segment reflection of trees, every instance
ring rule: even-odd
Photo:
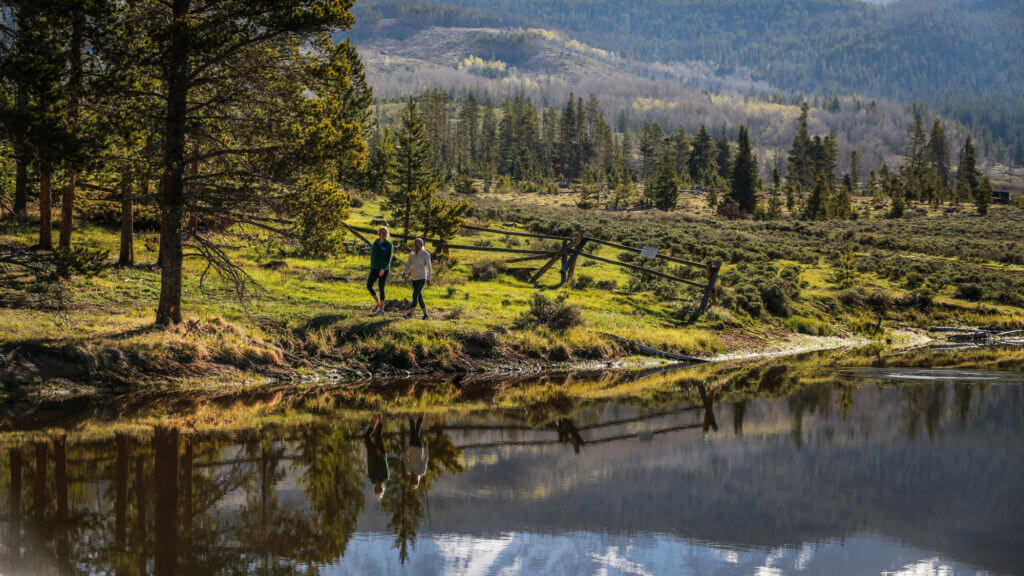
[[[797,448],[803,448],[803,417],[806,412],[813,413],[820,412],[826,419],[830,413],[832,386],[822,383],[815,383],[799,389],[788,397],[787,403],[792,417],[792,437]]]
[[[382,508],[389,516],[387,529],[395,535],[394,547],[398,549],[400,562],[404,564],[408,558],[410,548],[414,549],[418,530],[424,516],[424,501],[436,477],[448,474],[458,474],[465,470],[460,460],[461,452],[442,429],[434,428],[424,433],[423,438],[429,452],[430,460],[426,475],[421,479],[418,488],[414,488],[406,470],[407,463],[403,455],[408,441],[403,430],[396,450],[394,442],[389,453],[399,455],[394,461],[390,486],[381,503]]]
[[[733,411],[733,422],[734,434],[738,436],[742,435],[743,425],[747,404],[747,400],[744,399],[738,402],[734,402],[732,405]]]
[[[973,384],[966,382],[956,382],[954,386],[954,395],[955,409],[958,417],[963,424],[966,424],[970,409]]]
[[[363,463],[358,443],[345,438],[352,433],[353,427],[338,427],[322,430],[309,426],[299,431],[300,452],[294,465],[306,467],[300,481],[311,509],[311,529],[316,535],[315,554],[320,557],[316,561],[324,561],[343,556],[349,541],[355,531],[358,518],[363,510],[364,500],[361,483]]]
[[[836,407],[845,422],[853,408],[855,403],[854,398],[854,393],[857,387],[853,384],[841,383],[837,383],[836,387],[839,393],[836,403]]]
[[[941,422],[942,414],[945,403],[945,386],[934,384],[915,384],[906,385],[900,389],[903,402],[905,423],[907,436],[912,440],[917,438],[920,426],[923,421],[929,438],[933,438]]]

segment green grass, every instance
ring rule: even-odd
[[[610,333],[675,353],[705,356],[773,348],[804,335],[891,338],[894,330],[940,323],[1015,326],[1024,322],[1021,308],[994,302],[975,303],[958,299],[952,284],[933,295],[933,306],[923,310],[902,302],[913,294],[888,267],[859,272],[855,284],[864,294],[881,290],[895,299],[880,333],[873,333],[878,318],[872,309],[844,298],[832,279],[834,269],[829,257],[837,241],[814,242],[824,231],[866,241],[853,244],[862,262],[896,253],[907,262],[959,267],[977,266],[1013,279],[1019,266],[984,260],[951,264],[945,247],[915,242],[913,233],[938,234],[946,216],[934,215],[891,222],[893,240],[905,247],[887,252],[873,246],[877,223],[837,224],[829,228],[817,223],[775,225],[694,218],[689,212],[639,214],[632,225],[619,213],[533,205],[536,195],[504,198],[502,215],[478,222],[495,228],[511,223],[530,229],[538,212],[585,229],[597,227],[609,238],[631,244],[646,243],[633,226],[656,233],[653,242],[668,242],[668,253],[696,259],[724,257],[721,304],[696,322],[690,322],[678,298],[696,298],[696,291],[664,284],[652,291],[627,292],[631,276],[622,268],[581,259],[572,285],[557,287],[557,272],[551,271],[536,286],[505,273],[487,281],[473,281],[470,266],[496,257],[485,253],[453,250],[449,260],[437,266],[434,285],[425,293],[433,317],[426,321],[393,313],[371,318],[372,301],[364,288],[367,260],[354,239],[345,253],[324,260],[300,257],[265,248],[234,248],[230,255],[261,286],[256,299],[238,300],[231,285],[211,274],[201,285],[202,262],[186,258],[183,309],[187,324],[167,330],[151,329],[159,292],[155,232],[141,232],[136,241],[137,268],[104,268],[96,277],[72,277],[66,293],[70,295],[67,314],[57,314],[48,295],[27,279],[0,299],[0,352],[41,350],[68,363],[86,366],[86,380],[102,380],[109,372],[137,387],[180,385],[204,380],[253,382],[291,372],[339,365],[361,372],[379,372],[387,368],[436,371],[467,370],[529,364],[542,365],[622,358],[630,352],[603,334]],[[797,270],[799,287],[788,303],[790,313],[780,316],[742,306],[737,295],[761,279],[770,278],[787,266]],[[552,298],[563,296],[581,311],[582,325],[563,332],[519,324],[537,291]],[[970,221],[967,225],[982,227],[972,237],[979,252],[1001,253],[995,247],[1012,218]],[[117,253],[116,231],[82,223],[75,231],[76,244]],[[464,233],[459,242],[519,247],[537,245],[530,240],[491,233]],[[28,246],[34,240],[35,226],[4,223],[0,225],[0,244]],[[398,278],[405,252],[400,248],[389,288],[389,299],[408,299],[412,289]],[[365,226],[381,212],[372,201],[353,211],[349,222]],[[598,246],[591,251],[614,260],[619,251]],[[477,217],[489,212],[492,200],[478,199]],[[273,259],[285,263],[277,267],[264,266]],[[696,243],[689,254],[678,247]]]

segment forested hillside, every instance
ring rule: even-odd
[[[1024,4],[1013,0],[905,0],[884,6],[853,0],[723,0],[709,3],[696,0],[640,0],[626,4],[604,0],[448,0],[411,6],[397,0],[367,0],[356,7],[362,26],[372,26],[376,20],[394,16],[398,10],[416,10],[423,24],[468,26],[527,25],[563,30],[591,45],[641,61],[699,61],[711,63],[721,76],[743,70],[781,90],[828,94],[856,94],[928,103],[961,120],[984,140],[988,131],[1008,148],[1018,140],[1024,119]],[[465,13],[453,10],[451,5],[468,9]]]

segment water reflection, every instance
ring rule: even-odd
[[[109,441],[68,443],[63,436],[9,448],[0,466],[0,493],[6,506],[0,530],[0,574],[145,574],[496,573],[756,573],[932,573],[1017,572],[1024,563],[1024,396],[1019,382],[920,380],[894,387],[872,374],[859,374],[855,380],[806,382],[785,369],[774,367],[745,374],[728,385],[680,381],[676,394],[655,404],[589,403],[540,423],[530,414],[499,412],[454,418],[380,415],[368,421],[335,421],[292,427],[267,427],[238,434],[201,434],[165,427],[143,436],[118,435]],[[718,415],[733,422],[720,428]]]

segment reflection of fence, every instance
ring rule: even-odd
[[[700,282],[680,277],[640,265],[601,257],[584,250],[588,244],[604,246],[635,254],[648,253],[642,249],[581,234],[572,237],[494,229],[463,224],[462,229],[495,234],[561,242],[558,249],[522,249],[518,248],[459,244],[440,239],[423,239],[432,244],[437,252],[445,254],[451,249],[510,254],[516,256],[503,261],[504,265],[534,261],[546,261],[537,269],[525,269],[530,273],[529,281],[535,283],[558,263],[561,285],[574,277],[577,262],[580,257],[624,268],[648,275],[666,279],[702,290],[699,311],[704,312],[715,300],[715,288],[722,262],[700,263],[656,252],[652,259],[657,259],[683,266],[701,269],[705,276],[705,282]],[[375,229],[352,226],[345,224],[346,228],[367,245],[372,244],[362,233],[376,234]],[[413,240],[412,236],[392,233],[393,237],[405,240]]]

